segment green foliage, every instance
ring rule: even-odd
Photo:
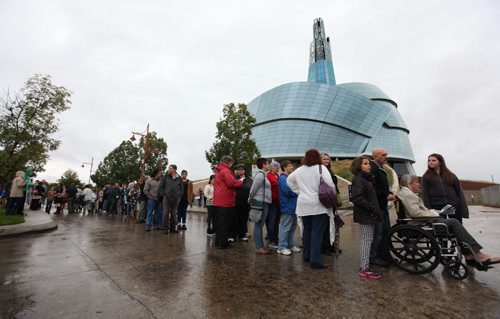
[[[212,169],[216,167],[223,155],[229,155],[233,157],[236,164],[245,164],[247,172],[251,172],[251,166],[260,155],[260,153],[252,137],[252,128],[256,121],[252,114],[248,110],[246,104],[238,104],[236,107],[233,102],[224,106],[222,119],[216,123],[217,130],[216,139],[210,150],[204,152],[207,160],[211,165]]]
[[[348,168],[343,168],[338,171],[337,175],[351,182],[352,182],[353,175]]]
[[[24,217],[23,215],[5,215],[5,210],[4,208],[0,208],[0,226],[7,225],[12,225],[21,223],[25,222]]]
[[[59,123],[57,115],[69,109],[71,103],[69,99],[71,93],[63,87],[52,84],[50,75],[37,75],[28,80],[18,94],[13,97],[8,93],[4,98],[0,98],[0,179],[9,180],[14,177],[16,170],[24,170],[24,166],[29,159],[33,162],[34,171],[43,171],[43,167],[47,161],[49,151],[55,151],[59,146],[61,141],[51,136],[58,131]]]
[[[145,167],[145,175],[151,175],[152,171],[158,168],[163,168],[168,165],[167,150],[167,144],[163,138],[158,138],[156,132],[150,132],[149,143]],[[146,143],[145,137],[141,137],[138,147],[140,148],[139,153],[141,160],[141,162],[144,157],[144,147]]]
[[[349,181],[352,181],[353,176],[349,168],[351,164],[352,160],[339,160],[335,161],[332,161],[332,164],[333,170],[336,174],[337,175]]]
[[[67,187],[71,185],[81,185],[82,183],[79,178],[77,172],[70,169],[68,169],[68,170],[64,172],[58,182],[59,183]]]
[[[144,146],[146,142],[145,137],[141,137],[138,145],[134,145],[131,141],[127,140],[122,142],[119,146],[109,153],[99,165],[96,171],[90,178],[100,187],[106,184],[123,183],[139,180],[141,174],[142,164],[144,157]],[[158,138],[156,132],[151,132],[150,135],[145,168],[145,175],[150,174],[154,169],[166,166],[168,162],[167,155],[167,144],[162,138]]]

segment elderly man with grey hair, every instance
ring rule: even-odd
[[[500,257],[493,257],[480,251],[484,247],[482,247],[463,226],[457,219],[447,219],[441,218],[439,212],[435,210],[426,208],[421,198],[416,195],[420,188],[419,178],[416,176],[406,174],[401,179],[401,189],[398,196],[405,208],[406,214],[409,218],[427,217],[434,218],[433,222],[443,223],[447,226],[450,233],[454,234],[460,243],[465,243],[472,249],[473,253],[465,254],[466,262],[467,264],[475,267],[479,270],[487,270],[489,265],[493,264],[500,263]]]

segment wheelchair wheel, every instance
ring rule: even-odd
[[[468,270],[466,266],[462,263],[453,259],[446,264],[445,269],[448,274],[452,277],[457,280],[462,280],[468,277]]]
[[[430,272],[438,266],[441,260],[441,254],[439,244],[432,234],[414,225],[399,225],[392,228],[391,229],[386,240],[387,254],[394,264],[399,268],[407,272],[415,274],[421,274]]]

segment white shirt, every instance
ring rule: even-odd
[[[327,208],[320,203],[318,192],[320,180],[319,165],[309,166],[303,165],[290,174],[287,179],[287,183],[292,190],[293,191],[298,194],[296,212],[297,216],[304,216],[326,214],[333,217],[333,208]],[[336,189],[327,168],[323,165],[322,170],[322,176],[324,181],[334,190]]]
[[[88,201],[92,200],[92,196],[93,192],[90,188],[85,188],[82,193],[83,197],[84,195],[84,200],[87,201]]]

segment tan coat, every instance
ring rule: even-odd
[[[16,177],[12,180],[12,185],[9,196],[15,198],[23,197],[24,195],[24,191],[26,184],[27,186],[27,181],[24,180],[24,172],[22,171],[17,171],[16,173]]]

